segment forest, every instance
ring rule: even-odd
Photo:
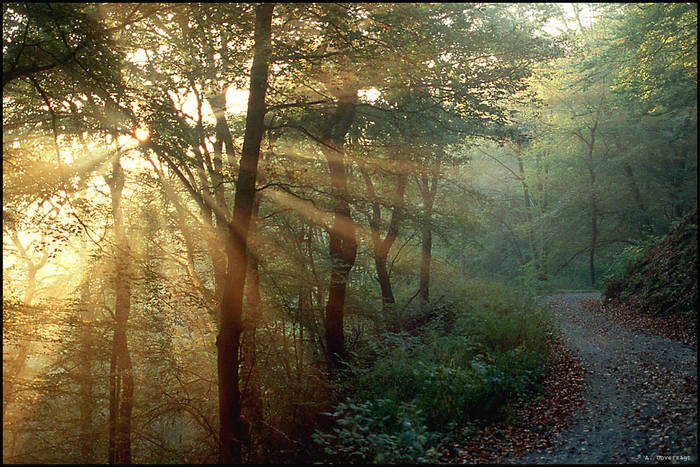
[[[3,2],[3,463],[452,463],[499,460],[486,451],[505,452],[496,431],[518,426],[523,455],[566,426],[579,404],[596,403],[588,391],[595,376],[582,370],[595,351],[570,329],[576,324],[601,327],[585,338],[604,347],[622,336],[636,347],[611,347],[603,353],[620,356],[620,375],[642,358],[668,358],[668,374],[638,394],[672,392],[684,400],[665,410],[666,423],[647,404],[618,421],[640,419],[639,430],[611,424],[610,444],[628,435],[642,446],[626,459],[697,461],[697,343],[648,340],[620,319],[622,310],[675,329],[697,329],[697,3],[21,3]],[[584,458],[592,462],[622,462],[623,452],[612,456]],[[581,428],[594,445],[603,429]]]

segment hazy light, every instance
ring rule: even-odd
[[[565,3],[560,5],[566,15],[566,23],[563,22],[556,18],[549,18],[548,23],[542,28],[548,33],[554,36],[557,36],[561,34],[567,29],[571,27],[575,30],[579,28],[575,16],[574,5]],[[597,15],[596,11],[585,4],[579,3],[579,18],[583,27],[588,28],[595,20]]]
[[[358,91],[358,96],[365,99],[371,103],[374,103],[379,98],[380,94],[381,94],[379,90],[375,88],[371,88],[367,89],[362,89]]]
[[[231,115],[239,115],[246,112],[249,92],[248,90],[237,89],[231,86],[225,92],[225,111]],[[198,113],[198,105],[196,95],[191,91],[187,91],[183,98],[172,92],[171,95],[179,107],[180,111],[195,122],[199,120]],[[206,123],[216,124],[215,111],[222,111],[223,109],[212,109],[209,100],[205,98],[201,101],[202,121]]]
[[[142,49],[139,49],[134,52],[128,53],[126,58],[133,63],[142,66],[148,64],[148,56],[146,50]]]
[[[149,139],[150,135],[150,131],[148,128],[144,123],[140,123],[138,127],[134,130],[134,135],[137,140],[142,143],[146,142]]]
[[[226,91],[226,109],[229,113],[234,114],[241,114],[246,112],[247,108],[249,94],[249,90],[245,89],[237,89],[232,86]]]

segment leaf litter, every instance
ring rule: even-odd
[[[560,321],[561,337],[553,337],[551,371],[545,379],[543,395],[511,409],[505,422],[476,429],[468,441],[456,446],[446,457],[455,463],[692,463],[697,462],[697,351],[685,339],[675,340],[663,336],[674,335],[658,329],[671,329],[671,324],[642,327],[648,320],[619,317],[630,315],[619,312],[610,313],[601,303],[599,294],[591,293],[553,294],[545,299],[555,304],[554,310]]]

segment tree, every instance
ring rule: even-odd
[[[109,452],[109,463],[131,463],[131,415],[133,408],[134,380],[132,364],[127,341],[127,325],[131,308],[130,265],[130,245],[127,239],[121,204],[125,179],[120,162],[120,152],[117,148],[117,154],[112,163],[112,173],[106,180],[111,193],[115,238],[115,262],[114,287],[115,291],[114,318],[114,332],[112,340],[112,348],[109,379],[110,383]]]
[[[255,42],[245,134],[233,208],[233,222],[229,225],[226,248],[228,260],[225,287],[221,304],[221,319],[217,341],[218,354],[219,382],[221,463],[240,463],[241,457],[240,444],[243,437],[243,428],[240,418],[241,411],[239,385],[239,347],[242,330],[243,294],[248,263],[247,254],[248,231],[254,206],[257,167],[264,128],[265,100],[267,85],[271,40],[273,4],[263,4],[256,7]]]

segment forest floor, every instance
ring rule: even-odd
[[[514,412],[508,422],[477,432],[469,444],[457,448],[454,462],[543,463],[689,463],[697,461],[697,352],[686,344],[649,332],[641,333],[638,327],[630,327],[601,310],[600,293],[561,293],[543,297],[542,301],[551,303],[562,335],[555,343],[559,348],[555,355],[552,372],[545,382],[545,394]]]

